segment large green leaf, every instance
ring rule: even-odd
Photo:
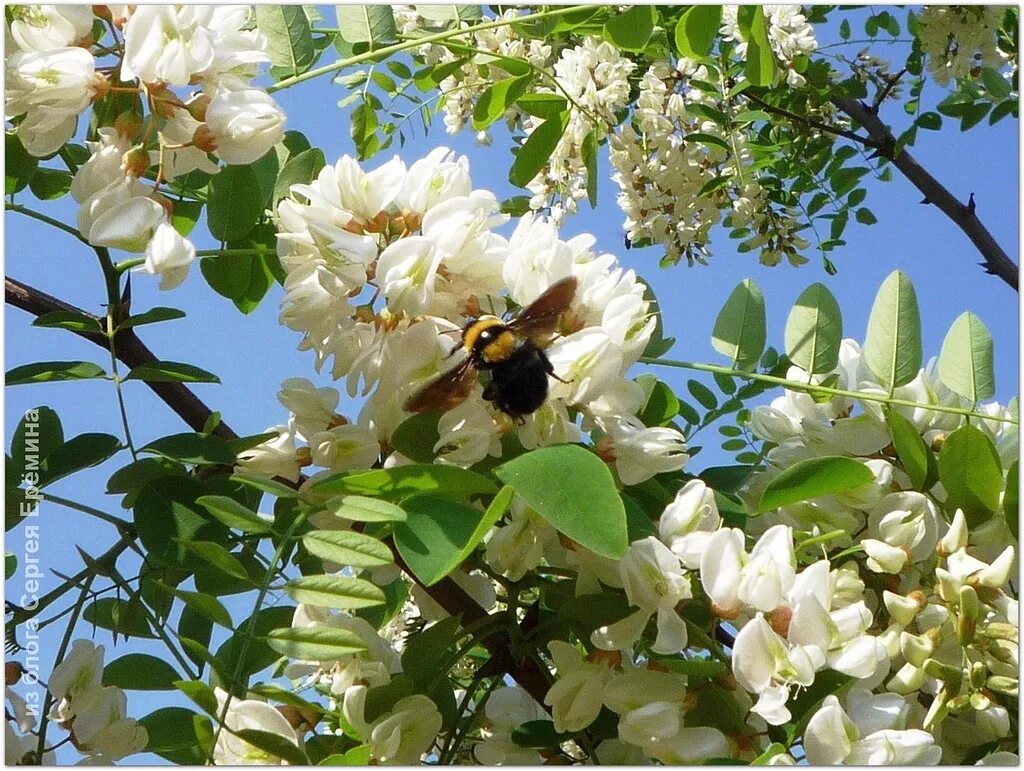
[[[954,392],[974,403],[990,398],[995,394],[993,343],[992,337],[983,322],[972,312],[968,311],[959,316],[951,326],[944,340],[938,362],[938,372],[943,383]]]
[[[264,209],[264,203],[256,175],[251,166],[228,165],[211,179],[207,210],[207,220],[210,232],[218,240],[227,242],[243,238],[254,228]],[[302,12],[298,6],[257,6],[257,16],[260,8],[293,8]]]
[[[57,328],[77,332],[88,332],[96,334],[103,332],[103,328],[98,318],[89,314],[72,311],[52,311],[41,315],[32,322],[32,326],[44,328]]]
[[[137,724],[146,729],[148,736],[146,750],[156,754],[172,763],[184,765],[202,765],[205,760],[205,754],[201,748],[197,735],[195,720],[201,717],[192,711],[182,707],[164,707],[142,717]]]
[[[532,80],[532,75],[525,75],[498,80],[487,87],[479,97],[473,111],[473,126],[475,130],[483,130],[501,118],[513,103],[526,92]]]
[[[196,502],[203,507],[216,519],[228,527],[252,534],[265,534],[271,531],[271,523],[261,518],[254,512],[232,498],[220,495],[206,495],[197,498]]]
[[[521,455],[496,468],[495,474],[559,531],[586,548],[600,555],[614,559],[622,557],[628,546],[627,526],[625,509],[608,466],[593,453],[577,445],[558,445],[539,449]]]
[[[404,510],[395,504],[385,500],[355,495],[341,495],[327,501],[324,510],[340,518],[361,522],[401,522],[406,520],[407,516]]]
[[[338,24],[342,37],[350,43],[368,42],[372,50],[395,41],[397,37],[397,29],[392,8],[387,5],[336,5],[336,12]]]
[[[386,545],[377,539],[359,532],[332,530],[315,530],[303,536],[302,543],[311,554],[340,565],[362,568],[372,568],[393,563],[392,553]]]
[[[998,508],[1003,479],[1001,464],[996,449],[987,435],[976,427],[968,424],[960,427],[945,438],[938,456],[939,478],[946,492],[945,508],[950,515],[958,508],[963,509],[968,524],[972,529],[983,523]]]
[[[629,51],[642,51],[646,46],[650,38],[657,20],[657,9],[651,5],[635,5],[629,7],[625,12],[617,14],[608,19],[604,26],[604,35],[605,39],[622,49]]]
[[[519,187],[525,187],[547,164],[562,136],[568,122],[568,112],[563,112],[549,118],[532,132],[516,153],[509,175],[510,182]]]
[[[278,201],[289,196],[291,186],[297,184],[308,184],[314,180],[325,165],[325,157],[323,151],[318,148],[310,148],[288,158],[278,176],[272,198],[272,206],[276,206]]]
[[[1019,475],[1018,461],[1014,460],[1008,471],[1005,490],[1003,498],[1003,510],[1007,525],[1015,539],[1019,540]]]
[[[938,479],[938,470],[934,453],[926,446],[915,425],[894,409],[886,408],[885,413],[893,439],[893,445],[904,469],[910,478],[913,488],[923,492],[930,489]]]
[[[5,194],[9,196],[23,189],[29,184],[37,169],[39,159],[28,153],[15,133],[10,131],[5,133]]]
[[[347,610],[379,605],[385,603],[385,595],[377,586],[363,579],[331,575],[309,575],[290,580],[284,586],[284,590],[297,602],[322,607]]]
[[[801,293],[789,315],[785,330],[785,346],[787,354],[793,363],[812,374],[828,373],[834,370],[839,360],[839,352],[842,335],[842,320],[839,306],[832,294],[824,284],[814,283]]]
[[[893,272],[885,279],[876,296],[870,315],[863,351],[864,360],[884,387],[893,388],[906,384],[916,377],[921,367],[922,353],[920,316],[915,291],[909,277],[900,270]]]
[[[716,351],[730,358],[732,367],[743,370],[752,369],[757,363],[764,349],[766,338],[766,320],[764,298],[759,288],[752,279],[744,279],[734,289],[717,317],[712,336],[712,344]]]
[[[174,682],[181,679],[181,675],[163,659],[151,655],[132,652],[110,662],[104,667],[102,682],[103,686],[114,686],[127,690],[174,690]]]
[[[452,466],[429,464],[419,464],[387,469],[382,469],[333,475],[312,484],[309,489],[311,493],[328,496],[351,495],[397,499],[416,494],[431,494],[455,500],[478,494],[493,494],[497,492],[496,486],[488,479],[471,471]]]
[[[207,371],[193,365],[179,362],[165,361],[154,361],[137,366],[131,370],[124,380],[139,380],[149,382],[215,383],[221,383],[219,377]]]
[[[757,5],[739,6],[738,15],[738,24],[741,32],[747,43],[746,59],[744,72],[748,80],[755,86],[770,86],[773,82],[776,66],[775,57],[771,47],[768,35],[768,28],[763,6]]]
[[[186,463],[201,464],[234,464],[236,452],[227,441],[210,434],[182,433],[167,436],[154,440],[141,448],[139,452],[148,452]]]
[[[348,630],[320,625],[306,627],[288,627],[272,630],[264,639],[271,649],[289,658],[310,661],[329,661],[367,650],[367,645],[358,635]]]
[[[183,541],[179,544],[199,558],[213,567],[231,577],[249,581],[249,575],[239,560],[224,547],[217,543],[204,541]]]
[[[18,366],[8,371],[4,379],[7,386],[31,383],[91,379],[105,377],[106,373],[103,369],[94,363],[85,361],[47,361]]]
[[[51,407],[39,406],[27,410],[17,426],[12,437],[10,449],[10,470],[15,472],[15,479],[20,481],[21,476],[26,470],[26,456],[30,456],[34,465],[64,443],[63,429],[59,416]]]
[[[234,732],[235,736],[267,754],[272,758],[278,758],[290,765],[309,766],[309,760],[303,750],[294,742],[279,734],[254,728],[243,728]]]
[[[872,482],[874,477],[870,469],[860,461],[850,458],[837,456],[806,459],[790,466],[769,482],[762,493],[758,506],[758,514],[779,507],[851,490]]]
[[[426,20],[435,23],[448,24],[479,21],[482,17],[481,7],[477,5],[433,4],[414,5],[416,12]]]
[[[148,559],[156,559],[191,571],[196,568],[195,558],[180,544],[184,541],[208,541],[224,544],[227,532],[223,525],[210,519],[206,511],[197,501],[207,490],[205,486],[191,478],[179,476],[165,476],[149,483],[138,493],[133,506],[134,519],[139,536],[148,553]]]
[[[293,76],[304,72],[315,61],[316,52],[308,18],[301,5],[257,4],[255,8],[257,27],[268,39],[268,51],[274,74],[279,78]]]
[[[122,448],[120,440],[112,435],[100,433],[85,433],[76,436],[52,450],[40,463],[38,487],[42,487],[80,470],[98,465],[110,458]]]
[[[722,15],[722,5],[693,5],[684,12],[677,23],[674,34],[677,49],[681,55],[691,58],[698,59],[706,57],[710,54],[715,39],[718,34]]]
[[[415,576],[427,586],[435,584],[457,568],[464,558],[464,554],[473,547],[472,540],[485,513],[473,507],[440,498],[424,495],[417,495],[403,500],[403,507],[408,515],[407,521],[396,525],[394,537],[396,546],[403,559]]]

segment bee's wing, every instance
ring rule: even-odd
[[[544,337],[556,331],[559,318],[571,303],[576,293],[577,278],[570,276],[553,284],[533,302],[524,308],[508,325],[509,329],[524,337]]]
[[[468,357],[459,364],[419,390],[407,399],[403,406],[404,411],[419,413],[450,410],[462,403],[468,397],[476,383],[476,369]]]

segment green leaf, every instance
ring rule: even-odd
[[[545,167],[556,148],[564,132],[568,122],[568,112],[563,112],[547,119],[531,133],[516,154],[509,175],[510,182],[519,187],[525,187]]]
[[[942,126],[942,118],[940,114],[932,111],[928,111],[918,115],[914,122],[920,128],[928,130],[940,130]]]
[[[679,20],[675,28],[675,39],[676,47],[680,54],[692,59],[701,59],[707,57],[711,51],[721,23],[722,7],[718,5],[693,5],[685,11]]]
[[[266,521],[234,499],[220,495],[208,495],[197,498],[196,502],[207,510],[216,519],[228,527],[240,530],[245,533],[260,534],[268,534],[271,529],[271,523]]]
[[[387,5],[336,5],[336,11],[338,24],[342,37],[350,43],[369,42],[371,51],[397,40],[397,29],[392,8]]]
[[[952,324],[944,340],[938,362],[939,377],[948,388],[974,404],[991,397],[995,394],[993,342],[991,335],[982,321],[973,313],[969,311],[959,316]]]
[[[458,467],[427,464],[419,464],[387,469],[381,469],[332,475],[309,486],[309,492],[320,495],[358,495],[400,499],[409,495],[427,493],[455,500],[478,494],[493,495],[498,491],[493,482],[478,474]]]
[[[122,448],[120,439],[112,435],[101,433],[84,433],[74,437],[50,451],[40,464],[38,473],[39,477],[38,486],[43,487],[80,470],[99,465],[111,457]]]
[[[228,535],[226,529],[216,521],[212,521],[196,500],[207,490],[206,486],[191,478],[179,476],[165,476],[149,483],[138,493],[133,508],[135,524],[140,538],[148,553],[148,557],[178,567],[186,567],[191,570],[195,568],[194,560],[180,544],[184,541],[210,541],[223,543]]]
[[[58,328],[76,332],[102,333],[103,329],[98,318],[85,313],[81,313],[70,311],[52,311],[39,316],[32,321],[32,326],[44,328]]]
[[[234,731],[234,736],[262,751],[268,755],[267,761],[277,757],[290,765],[309,766],[309,761],[304,751],[297,746],[295,742],[279,734],[252,728],[245,728]]]
[[[249,574],[235,556],[218,543],[205,541],[187,541],[180,541],[181,546],[205,562],[229,576],[249,581]]]
[[[414,6],[418,14],[428,21],[437,24],[448,24],[479,21],[482,17],[482,12],[480,6],[472,5],[443,5],[423,4]]]
[[[290,196],[290,189],[292,185],[301,184],[308,184],[315,180],[326,164],[323,151],[318,148],[310,148],[290,157],[285,163],[278,176],[272,197],[272,206],[276,206],[277,202]]]
[[[769,482],[762,493],[757,510],[759,514],[776,508],[825,496],[848,491],[872,482],[874,477],[870,469],[859,461],[851,458],[834,456],[807,459],[790,466]]]
[[[362,568],[371,568],[393,563],[392,553],[386,545],[375,538],[358,532],[330,530],[315,530],[303,536],[302,541],[307,550],[313,555],[340,565]]]
[[[90,379],[105,377],[106,373],[102,368],[92,362],[82,361],[47,361],[28,364],[13,368],[6,373],[5,380],[7,386],[31,383],[64,381]]]
[[[352,631],[321,625],[315,625],[307,627],[273,629],[264,639],[271,649],[289,658],[310,661],[331,661],[349,655],[366,651],[368,645]]]
[[[519,456],[496,468],[495,474],[559,531],[586,548],[600,555],[614,559],[622,557],[628,547],[627,528],[624,505],[616,489],[614,479],[607,465],[591,452],[577,445],[558,445],[538,449]]]
[[[934,454],[925,444],[915,425],[893,408],[885,407],[885,413],[897,455],[915,490],[925,492],[931,488],[938,479],[938,470]]]
[[[72,178],[70,172],[53,169],[37,168],[35,173],[29,181],[29,187],[34,196],[41,200],[46,201],[59,199],[68,193]]]
[[[524,75],[496,81],[487,87],[479,97],[473,111],[473,128],[478,131],[485,129],[503,116],[510,106],[518,100],[528,89],[532,80],[532,75]]]
[[[335,516],[346,519],[362,522],[406,522],[407,516],[403,509],[394,504],[384,500],[355,495],[342,495],[327,501],[326,510]]]
[[[25,188],[29,183],[37,170],[39,159],[28,153],[14,132],[8,131],[5,135],[5,195],[9,196]]]
[[[174,683],[182,678],[164,659],[150,655],[138,653],[131,653],[109,662],[103,669],[102,686],[114,686],[127,690],[142,690],[146,691],[175,690]]]
[[[228,165],[211,179],[209,196],[207,206],[207,221],[210,232],[218,241],[233,241],[243,238],[254,228],[264,209],[264,202],[255,173],[250,166]],[[298,6],[257,6],[257,17],[261,8],[293,9],[301,11]]]
[[[299,497],[298,491],[274,480],[253,472],[242,470],[237,470],[231,475],[230,480],[270,494],[279,498],[295,498]]]
[[[316,52],[308,18],[303,8],[297,5],[266,5],[256,4],[255,11],[257,27],[268,38],[268,52],[274,73],[279,79],[300,74],[310,67],[316,59]]]
[[[439,440],[438,423],[442,413],[436,412],[417,413],[401,422],[392,434],[391,443],[394,448],[403,455],[418,463],[432,463],[436,455],[434,448]]]
[[[764,350],[766,339],[766,319],[764,299],[760,289],[752,279],[744,279],[734,289],[717,317],[712,336],[712,344],[716,351],[728,357],[733,368],[744,370],[753,369]]]
[[[85,608],[81,617],[88,623],[127,636],[143,638],[156,638],[142,610],[140,604],[111,597],[105,597],[96,600]]]
[[[149,382],[215,383],[221,383],[219,377],[205,370],[185,363],[169,361],[154,361],[137,366],[130,371],[124,380],[139,380]]]
[[[460,622],[458,616],[450,616],[441,620],[409,639],[401,657],[403,673],[409,677],[421,688],[428,686],[453,663],[446,654],[457,638]]]
[[[458,567],[468,549],[485,513],[475,508],[451,501],[424,495],[415,495],[404,500],[403,505],[408,515],[407,521],[396,526],[394,536],[396,546],[403,559],[415,576],[425,585],[430,586],[438,582]]]
[[[774,757],[785,754],[787,751],[785,745],[777,742],[774,742],[763,752],[751,762],[751,765],[761,766],[770,764],[770,762]],[[843,23],[848,24],[846,19]]]
[[[860,208],[855,211],[855,217],[858,222],[865,225],[872,225],[877,223],[877,219],[871,210],[866,208]]]
[[[1003,510],[1007,525],[1014,538],[1019,541],[1019,475],[1018,461],[1014,460],[1009,469],[1007,474],[1006,487],[1003,498]]]
[[[118,325],[118,329],[125,329],[143,325],[184,318],[186,314],[181,309],[166,307],[154,307],[140,314],[130,316]]]
[[[709,388],[702,383],[696,380],[691,379],[687,381],[687,388],[691,395],[707,410],[713,410],[719,405],[716,396]]]
[[[139,719],[138,725],[146,729],[148,736],[146,750],[156,754],[172,763],[184,765],[202,765],[206,757],[199,745],[194,720],[200,718],[195,712],[182,707],[166,707],[157,710]]]
[[[5,580],[10,580],[17,570],[18,563],[16,555],[9,553],[5,553]]]
[[[527,721],[517,726],[513,730],[510,738],[516,746],[533,749],[557,748],[561,744],[573,738],[570,733],[560,733],[555,730],[553,722],[549,719],[539,719]]]
[[[947,436],[940,449],[937,462],[940,480],[946,492],[945,506],[947,513],[952,514],[958,508],[963,510],[969,527],[974,528],[984,523],[999,506],[999,498],[1003,481],[1002,469],[998,454],[991,440],[984,432],[968,423]]]
[[[39,406],[27,410],[15,429],[11,442],[8,470],[15,472],[13,484],[18,484],[21,480],[21,474],[26,470],[26,454],[34,456],[33,463],[45,458],[53,451],[64,443],[64,436],[60,418],[51,407]]]
[[[843,19],[840,25],[839,33],[842,40],[848,40],[851,35],[851,29],[850,24],[848,19]]]
[[[213,716],[217,716],[220,712],[214,691],[207,685],[200,681],[190,681],[178,679],[173,685],[178,690],[184,694],[205,712]]]
[[[840,308],[833,295],[824,284],[814,282],[797,299],[787,321],[785,332],[785,346],[787,354],[793,363],[812,374],[828,373],[834,370],[839,360],[839,350],[842,337],[842,320]]]
[[[200,216],[203,208],[203,202],[199,201],[175,200],[170,220],[172,225],[178,233],[187,238],[198,222]],[[198,174],[202,172],[194,172]]]
[[[285,592],[299,603],[304,603],[320,607],[348,610],[379,605],[385,603],[385,596],[378,587],[366,580],[341,576],[327,575],[311,575],[301,577],[288,581],[284,586]]]
[[[653,427],[666,425],[679,413],[680,401],[671,388],[661,381],[656,381],[647,402],[638,417],[647,426]]]
[[[995,99],[1006,99],[1012,94],[1012,87],[1010,82],[999,73],[999,71],[991,67],[983,67],[981,70],[981,79],[987,92]]]
[[[839,169],[830,175],[829,180],[835,196],[840,198],[848,194],[856,187],[859,182],[870,170],[868,167],[845,167]]]
[[[738,26],[747,44],[746,59],[744,72],[748,80],[755,86],[771,86],[776,68],[776,62],[768,37],[768,29],[763,7],[759,6],[740,6],[738,13]]]
[[[375,109],[369,101],[364,100],[350,112],[350,135],[356,147],[359,159],[364,160],[375,154],[380,148],[380,144],[375,134],[379,124]]]
[[[587,171],[587,188],[588,200],[592,208],[596,208],[598,197],[598,157],[599,131],[595,127],[584,138],[580,151],[582,160]]]
[[[223,605],[214,597],[205,593],[188,591],[165,586],[164,588],[199,614],[222,627],[231,630],[235,628],[229,613]]]
[[[186,463],[197,464],[234,464],[237,454],[226,441],[215,435],[190,433],[182,433],[166,436],[153,441],[138,450],[159,455]]]
[[[547,119],[566,111],[567,105],[566,99],[562,96],[557,94],[543,92],[545,93],[530,93],[522,96],[516,101],[517,106],[525,112],[536,117]]]
[[[618,13],[608,19],[604,26],[604,38],[623,50],[632,51],[643,51],[650,38],[657,20],[657,12],[654,6],[646,5],[634,5],[623,13]]]
[[[916,377],[921,366],[922,353],[920,317],[915,291],[909,277],[898,269],[887,277],[878,291],[869,318],[866,339],[863,348],[864,360],[884,387],[893,388],[906,384]]]

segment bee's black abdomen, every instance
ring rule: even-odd
[[[514,352],[508,359],[492,366],[491,371],[492,381],[485,396],[489,396],[500,410],[513,417],[522,417],[535,411],[546,401],[548,390],[548,373],[550,365],[544,352],[527,339]]]

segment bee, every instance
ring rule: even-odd
[[[556,330],[560,316],[569,306],[576,294],[577,278],[569,277],[556,282],[511,320],[506,322],[496,316],[486,315],[469,321],[462,330],[461,346],[454,348],[452,355],[462,348],[467,356],[462,362],[412,395],[404,404],[404,410],[411,412],[447,411],[459,405],[468,397],[477,381],[477,371],[490,371],[491,378],[484,391],[483,398],[494,403],[497,408],[519,422],[539,408],[547,399],[549,375],[560,382],[569,382],[558,377],[543,350]]]

